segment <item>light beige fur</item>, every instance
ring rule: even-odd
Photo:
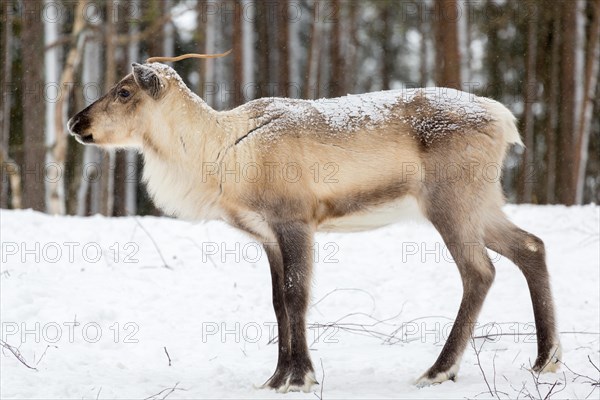
[[[278,243],[278,247],[268,251],[273,279],[274,303],[281,340],[277,372],[266,384],[278,390],[311,389],[314,377],[303,331],[311,269],[310,244],[316,231],[356,231],[377,228],[410,217],[424,217],[432,222],[450,248],[463,280],[464,295],[454,328],[439,358],[419,381],[423,384],[453,379],[474,323],[496,273],[485,248],[494,249],[514,261],[524,273],[530,288],[538,329],[539,350],[535,370],[548,370],[549,348],[558,349],[543,241],[511,224],[500,209],[504,203],[500,182],[501,168],[509,144],[522,144],[512,113],[499,102],[450,89],[436,88],[383,92],[314,101],[272,98],[258,99],[228,111],[216,112],[186,87],[173,69],[161,64],[139,65],[106,95],[68,121],[71,132],[85,144],[137,148],[144,154],[144,180],[153,199],[166,213],[192,220],[221,219],[266,243]]]

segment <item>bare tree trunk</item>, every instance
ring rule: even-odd
[[[347,25],[349,40],[349,46],[345,52],[346,56],[346,65],[345,67],[348,72],[345,74],[344,87],[351,93],[355,93],[359,89],[356,87],[359,61],[358,58],[358,50],[360,46],[358,38],[358,29],[360,21],[361,3],[359,2],[348,2],[348,17],[346,27]]]
[[[243,0],[243,5],[247,11],[248,14],[244,15],[241,20],[242,28],[243,65],[242,98],[242,102],[248,101],[254,98],[255,94],[253,82],[254,82],[254,33],[252,21],[256,17],[253,13],[256,9],[253,7],[247,7],[251,4],[251,0]]]
[[[11,2],[6,1],[0,6],[2,11],[2,19],[4,22],[2,25],[2,44],[3,70],[0,79],[2,94],[0,101],[2,105],[1,114],[1,121],[0,125],[2,129],[0,146],[5,153],[5,159],[8,159],[9,155],[10,121],[10,114],[12,99],[12,90],[8,90],[7,84],[11,82],[12,68],[12,17]],[[10,172],[5,169],[9,167],[3,163],[0,184],[0,208],[7,208],[9,204],[9,186],[7,177]]]
[[[2,128],[0,147],[0,164],[1,168],[0,195],[0,208],[8,208],[9,204],[9,187],[10,189],[11,199],[10,204],[14,210],[22,207],[22,202],[21,193],[22,193],[20,169],[17,163],[10,159],[9,154],[10,122],[11,96],[11,91],[8,85],[11,81],[12,63],[12,12],[9,8],[11,4],[7,2],[2,4],[0,11],[0,19],[4,22],[1,26],[2,53],[4,57],[3,74],[0,78],[0,87],[2,90],[2,96],[0,96],[0,125]]]
[[[285,17],[283,22],[288,26],[288,60],[289,78],[287,86],[287,93],[288,97],[297,98],[302,98],[302,89],[301,68],[304,58],[306,47],[300,42],[300,36],[302,28],[301,17],[302,9],[300,5],[286,1],[289,5],[288,12],[284,12],[283,15]]]
[[[553,205],[556,201],[556,171],[557,159],[556,136],[558,128],[558,118],[559,86],[560,78],[559,74],[560,56],[560,9],[556,8],[551,11],[553,20],[552,23],[552,34],[550,72],[548,83],[549,89],[545,91],[547,95],[546,99],[548,116],[545,135],[547,144],[546,167],[546,202]]]
[[[575,204],[582,204],[584,199],[584,188],[590,135],[591,133],[591,121],[598,78],[600,59],[600,1],[596,0],[591,3],[593,14],[588,37],[589,39],[587,59],[585,69],[585,79],[583,89],[580,114],[579,119],[579,128],[575,150],[574,180],[575,184]]]
[[[436,77],[437,85],[458,89],[461,89],[461,59],[459,50],[458,29],[457,22],[460,14],[456,0],[437,0],[434,4],[436,19],[435,27],[436,45]]]
[[[69,101],[72,95],[72,89],[68,85],[74,82],[75,71],[79,68],[82,51],[85,41],[85,36],[83,33],[86,23],[84,16],[84,10],[89,2],[86,0],[79,0],[75,10],[75,18],[71,34],[71,47],[67,55],[62,72],[59,86],[63,93],[56,103],[54,120],[56,137],[55,142],[52,148],[52,156],[58,168],[62,171],[67,172],[66,167],[67,149],[68,143],[65,128],[68,120],[67,115],[69,107]],[[60,198],[60,193],[61,187],[57,184],[50,185],[50,197],[56,197]],[[67,188],[63,187],[65,194],[65,210],[67,211]]]
[[[205,65],[204,74],[203,90],[200,94],[209,105],[213,107],[215,106],[217,94],[215,89],[216,87],[214,65],[211,61],[206,63],[201,63]],[[215,15],[211,13],[206,14],[205,35],[205,53],[211,54],[215,52],[216,28]],[[209,98],[208,94],[209,92],[213,94]]]
[[[23,177],[23,204],[25,208],[31,208],[38,211],[45,211],[45,198],[44,175],[46,150],[45,146],[44,123],[45,107],[42,84],[44,80],[43,66],[44,62],[44,30],[40,18],[39,6],[36,1],[28,0],[23,2],[23,13],[21,37],[23,67],[24,73],[22,85],[23,89],[22,105],[24,118],[23,123],[23,135],[25,147],[24,164],[21,170]]]
[[[162,55],[167,57],[171,57],[174,55],[175,41],[174,28],[172,20],[169,19],[163,26],[163,38]],[[163,9],[162,10],[161,16],[169,15],[173,6],[173,0],[163,0],[162,5]],[[172,63],[170,62],[167,64],[172,65]]]
[[[471,8],[474,5],[469,1],[465,1],[460,3],[461,14],[458,20],[458,31],[459,53],[461,60],[461,82],[471,82],[471,65],[470,63],[472,59],[470,48],[471,42],[471,29],[469,16],[471,15]]]
[[[533,0],[529,0],[527,4],[529,8],[529,16],[527,30],[526,79],[524,98],[524,122],[525,150],[523,154],[520,178],[520,182],[521,202],[528,203],[532,203],[533,187],[534,180],[528,173],[533,166],[535,150],[534,135],[534,123],[533,104],[537,99],[536,61],[537,55],[537,38],[538,12],[536,4]]]
[[[229,106],[233,108],[243,103],[242,100],[243,70],[243,56],[244,50],[243,41],[241,8],[239,4],[235,3],[235,9],[233,21],[233,79],[231,80],[233,87],[232,95],[230,97]]]
[[[488,72],[488,87],[486,91],[488,97],[498,100],[502,100],[503,91],[501,89],[503,81],[498,61],[498,58],[501,52],[500,40],[498,36],[499,30],[499,23],[497,19],[492,19],[487,25],[487,33],[488,43],[486,47],[485,56],[486,68]],[[487,0],[485,7],[486,7],[486,13],[492,13],[496,10],[494,0]]]
[[[382,54],[380,75],[381,73],[382,83],[381,90],[390,90],[390,83],[394,68],[394,63],[395,55],[391,48],[390,41],[393,35],[393,25],[390,7],[390,3],[386,2],[380,3],[380,19],[382,22],[382,30],[380,34],[380,39]]]
[[[144,14],[143,19],[148,25],[152,25],[153,21],[160,19],[164,14],[164,9],[162,6],[162,0],[145,0],[140,3]],[[160,30],[151,35],[145,42],[147,47],[149,56],[161,55],[164,51],[164,26]]]
[[[56,126],[54,122],[56,111],[56,104],[55,100],[61,95],[61,90],[57,85],[59,78],[59,47],[54,46],[45,51],[44,58],[46,92],[49,99],[46,103],[45,128],[46,126],[46,163],[50,166],[56,166],[53,155],[52,148],[56,142]],[[64,172],[55,168],[48,168],[48,171],[52,171],[52,175],[45,180],[46,204],[47,211],[52,214],[65,214],[66,210],[66,205],[64,195]],[[44,18],[45,46],[55,42],[58,38],[60,29],[59,24],[60,18]],[[44,0],[44,5],[50,5],[52,0]]]
[[[310,41],[308,49],[308,57],[306,70],[304,92],[303,97],[306,99],[316,98],[317,88],[318,83],[317,80],[317,75],[319,68],[319,55],[321,50],[320,46],[321,42],[320,25],[317,12],[318,10],[318,3],[312,3],[311,21],[312,25],[311,26]]]
[[[333,15],[335,15],[335,20],[331,25],[329,49],[330,57],[330,76],[329,97],[337,97],[346,94],[343,78],[344,76],[344,59],[341,54],[340,42],[342,18],[342,12],[340,0],[331,0],[331,4]]]
[[[290,82],[289,75],[290,66],[289,63],[289,33],[287,16],[288,2],[287,0],[281,0],[278,2],[279,12],[277,18],[277,31],[278,53],[278,70],[279,74],[278,79],[278,94],[282,97],[288,97],[289,95],[288,86]]]
[[[427,33],[430,29],[430,25],[425,17],[425,12],[420,12],[418,16],[418,28],[421,38],[419,52],[419,64],[420,68],[419,87],[426,87],[428,80],[428,63],[427,59],[428,51],[428,46]],[[423,2],[420,9],[427,7],[427,3]]]
[[[196,4],[196,12],[197,14],[196,25],[197,23],[195,37],[196,35],[197,49],[197,53],[204,53],[206,49],[206,26],[207,18],[205,9],[206,5],[204,2],[198,1]],[[198,71],[198,84],[196,92],[197,92],[199,96],[203,97],[204,81],[206,75],[205,70],[206,63],[202,62],[199,62],[197,71]]]
[[[264,97],[268,95],[266,88],[270,79],[273,75],[271,71],[269,35],[269,24],[273,23],[270,19],[267,4],[261,1],[256,1],[256,9],[257,15],[255,19],[255,27],[257,34],[257,38],[255,50],[258,57],[257,86],[258,86],[257,97]]]
[[[576,128],[576,117],[575,113],[576,105],[575,93],[576,79],[576,61],[577,37],[576,33],[577,11],[571,1],[563,1],[561,5],[562,11],[562,46],[561,51],[562,55],[561,62],[561,105],[558,159],[558,188],[559,201],[564,204],[570,205],[574,204],[573,166],[574,144]]]

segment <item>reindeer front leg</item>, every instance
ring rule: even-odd
[[[273,289],[273,303],[278,324],[279,341],[278,346],[279,352],[277,368],[274,374],[263,386],[272,388],[280,392],[297,391],[309,392],[314,384],[318,384],[315,377],[307,346],[305,318],[309,300],[309,291],[312,267],[312,246],[313,232],[307,224],[302,222],[272,224],[272,229],[277,240],[277,245],[265,245],[271,269]]]

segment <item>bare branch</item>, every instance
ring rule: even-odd
[[[38,371],[37,370],[37,368],[30,366],[24,358],[17,347],[12,346],[0,339],[0,345],[5,348],[9,350],[23,365],[30,369]]]
[[[142,225],[137,216],[133,216],[135,221],[138,225],[146,234],[149,237],[153,244],[161,259],[163,263],[163,267],[172,270],[173,268],[169,266],[164,257],[158,245],[151,234],[149,232],[146,228]]]
[[[172,365],[172,361],[168,352],[166,346],[162,348],[164,348],[164,351],[168,359],[168,365],[170,366]]]
[[[163,400],[165,399],[176,390],[185,391],[186,389],[176,387],[178,386],[180,382],[177,382],[172,388],[168,388],[164,389],[159,392],[144,399],[145,400]],[[158,397],[161,396],[162,394],[162,397]]]

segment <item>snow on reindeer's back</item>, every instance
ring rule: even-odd
[[[388,120],[391,115],[392,108],[402,99],[403,91],[381,91],[371,93],[352,95],[330,99],[320,99],[309,102],[326,120],[329,126],[337,130],[348,130],[352,131],[362,127],[369,127]]]
[[[275,98],[261,99],[269,103],[264,110],[268,119],[275,117],[282,119],[276,127],[270,127],[270,130],[285,130],[293,126],[310,126],[316,123],[325,123],[331,132],[353,132],[361,129],[374,127],[379,124],[388,120],[392,115],[391,111],[393,107],[402,101],[402,91],[381,91],[371,93],[352,95],[335,98],[324,98],[316,100],[303,100],[283,98]]]
[[[325,98],[309,101],[279,98],[264,99],[269,102],[265,109],[266,115],[284,118],[278,128],[282,130],[293,125],[309,125],[314,122],[314,118],[327,124],[331,132],[354,132],[358,130],[374,128],[393,119],[406,123],[412,127],[414,132],[427,144],[444,135],[469,127],[477,126],[489,122],[492,118],[481,102],[485,99],[455,89],[433,87],[421,89],[393,90],[353,95],[329,99]]]
[[[257,129],[256,134],[268,134],[270,139],[275,139],[274,134],[300,125],[309,126],[320,120],[326,124],[332,133],[344,132],[351,133],[363,129],[372,129],[395,118],[409,125],[424,144],[429,145],[437,139],[465,128],[479,126],[490,121],[492,117],[481,102],[486,100],[466,92],[448,88],[430,87],[426,88],[382,91],[362,94],[353,94],[336,98],[324,98],[316,100],[302,100],[282,98],[262,99],[269,103],[264,110],[266,121],[276,117],[281,119],[277,126],[271,126],[267,129]],[[180,92],[184,93],[199,105],[205,105],[202,99],[189,89],[178,74],[169,66],[159,63],[151,63],[151,67],[161,72],[162,76],[175,82]]]

